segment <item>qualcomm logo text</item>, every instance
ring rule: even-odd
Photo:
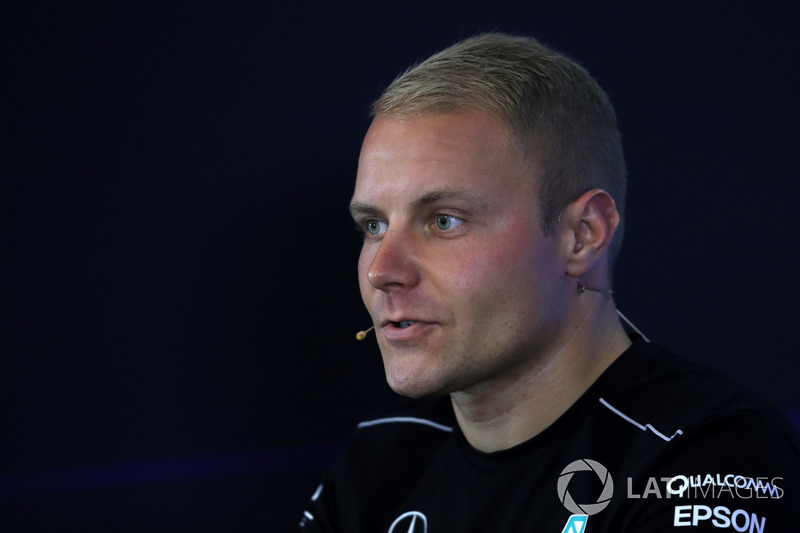
[[[633,479],[629,477],[627,485],[627,499],[646,499],[652,497],[658,499],[676,497],[746,499],[756,498],[761,499],[779,499],[783,497],[784,491],[777,483],[784,478],[778,476],[771,479],[764,477],[753,478],[730,474],[708,474],[704,476],[700,475],[690,476],[679,475],[674,477],[649,478],[643,490],[639,492],[634,487]],[[663,484],[660,489],[659,480]]]
[[[724,492],[732,497],[734,493],[739,499],[760,498],[767,498],[780,499],[785,492],[775,484],[776,480],[784,479],[778,476],[770,480],[765,477],[751,478],[733,474],[713,476],[709,473],[704,477],[698,475],[689,477],[681,475],[673,477],[666,486],[669,493],[682,496],[692,488],[695,497],[699,494],[705,497],[709,495],[719,497]]]

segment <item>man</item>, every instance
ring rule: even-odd
[[[365,237],[358,267],[361,293],[372,319],[390,387],[399,394],[419,399],[361,423],[353,441],[314,495],[301,523],[301,531],[372,532],[665,531],[689,526],[694,530],[793,531],[792,506],[800,502],[800,457],[794,435],[777,414],[721,378],[624,332],[612,298],[610,269],[619,248],[626,176],[614,111],[604,92],[580,65],[528,38],[488,33],[460,42],[400,75],[373,106],[374,119],[363,143],[351,210]]]

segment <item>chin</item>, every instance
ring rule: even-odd
[[[442,384],[434,380],[432,381],[429,376],[410,374],[395,371],[394,373],[387,368],[386,375],[386,379],[389,386],[394,392],[400,395],[412,398],[420,398],[437,395],[445,394],[449,392]]]

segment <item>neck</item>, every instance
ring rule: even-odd
[[[475,448],[484,452],[498,451],[515,446],[539,434],[568,410],[588,389],[614,360],[631,344],[620,323],[612,299],[597,293],[578,294],[583,308],[576,320],[571,321],[563,330],[570,333],[557,336],[546,353],[534,354],[528,360],[529,366],[511,377],[491,384],[485,384],[480,390],[460,391],[450,394],[458,423],[468,442]]]

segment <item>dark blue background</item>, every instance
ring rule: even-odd
[[[370,323],[357,292],[355,265],[359,244],[346,210],[370,102],[401,69],[464,36],[491,29],[531,34],[579,59],[607,89],[618,110],[630,172],[627,236],[615,277],[616,303],[650,338],[745,382],[793,414],[800,408],[797,353],[798,171],[798,17],[794,2],[700,2],[582,3],[554,2],[308,4],[299,2],[21,3],[2,17],[4,99],[2,117],[2,318],[0,370],[0,530],[9,531],[281,531],[293,528],[325,465],[335,456],[359,418],[389,397],[374,339],[357,345],[353,334]]]

